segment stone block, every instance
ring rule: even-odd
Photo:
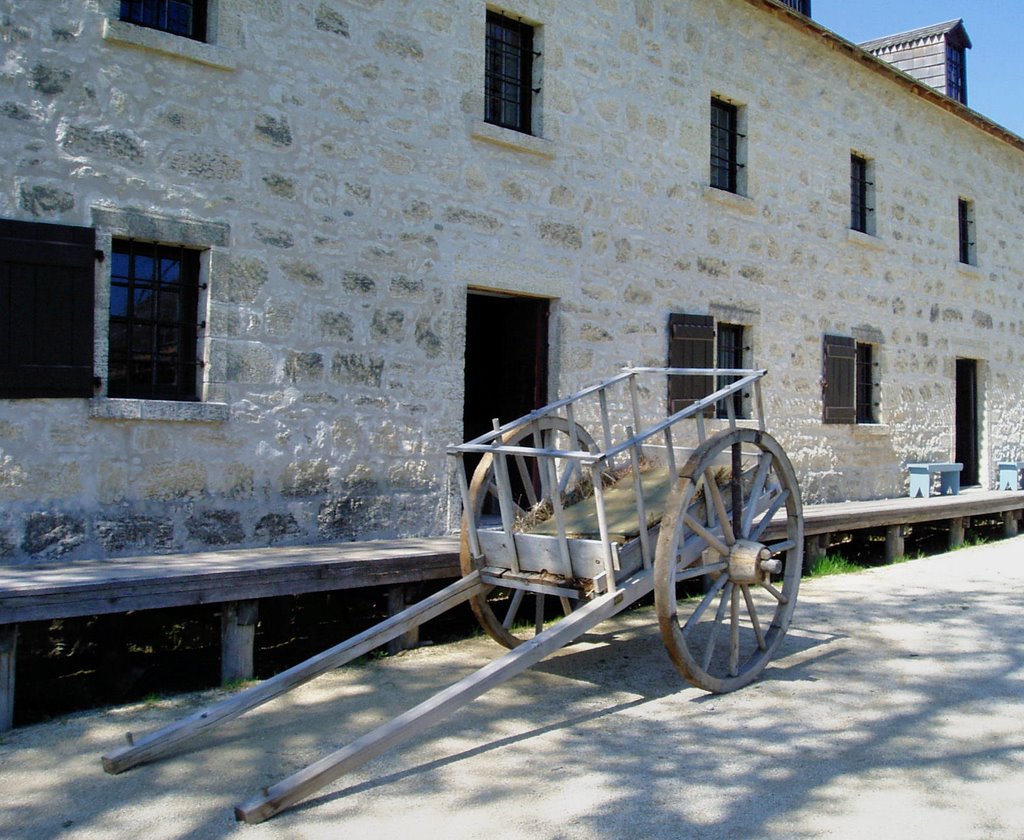
[[[69,553],[85,542],[87,537],[85,520],[80,516],[62,513],[38,512],[28,516],[25,522],[25,528],[21,548],[27,555],[36,556],[59,557]]]
[[[242,543],[245,539],[245,533],[242,527],[240,514],[236,511],[220,510],[212,510],[196,514],[186,519],[185,524],[191,539],[208,546],[221,546]]]

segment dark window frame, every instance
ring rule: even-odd
[[[975,265],[975,240],[972,234],[974,223],[973,201],[959,197],[958,202],[958,237],[959,263],[967,265]]]
[[[963,46],[953,44],[946,42],[946,91],[947,95],[967,106],[966,52]]]
[[[534,27],[489,9],[486,14],[485,79],[485,122],[529,135],[533,134],[532,108],[535,91],[533,87]]]
[[[111,250],[107,397],[120,398],[195,401],[199,399],[199,370],[202,366],[198,345],[198,310],[200,290],[200,250],[177,246],[128,239],[114,238]]]
[[[869,162],[867,158],[856,153],[850,153],[850,199],[851,217],[850,226],[852,230],[867,234],[871,233],[870,227],[872,208],[870,204],[870,188],[872,184],[869,174]]]
[[[801,14],[811,18],[811,0],[781,0],[786,5]]]
[[[875,370],[876,364],[874,346],[868,343],[856,342],[856,423],[861,424],[873,424],[877,423],[875,391]]]
[[[710,121],[710,185],[714,188],[733,193],[739,193],[739,171],[742,165],[739,160],[739,143],[741,136],[739,129],[739,107],[720,98],[712,96],[711,100]]]
[[[716,367],[724,369],[743,369],[744,365],[746,327],[740,324],[724,323],[716,323]],[[747,419],[744,404],[744,394],[738,390],[731,398],[734,419]],[[716,415],[720,420],[729,418],[727,401],[722,401],[717,405]],[[718,376],[716,387],[723,388],[735,381],[736,377]]]
[[[201,42],[207,41],[208,0],[120,0],[119,16],[121,21]]]

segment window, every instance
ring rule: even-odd
[[[669,366],[677,368],[715,368],[734,369],[743,368],[746,349],[744,342],[746,331],[745,326],[730,324],[718,324],[717,331],[714,319],[711,315],[671,314],[669,318]],[[718,377],[717,382],[708,376],[696,375],[669,376],[669,412],[674,413],[709,395],[716,388],[724,387],[733,377]],[[738,419],[747,416],[743,394],[737,393],[733,401],[734,417]],[[718,406],[718,417],[728,417],[728,410],[724,403]],[[704,414],[710,416],[716,409],[710,406]]]
[[[207,0],[120,0],[120,19],[127,22],[199,41],[206,41]]]
[[[868,159],[855,153],[851,153],[850,161],[851,183],[850,194],[851,216],[850,228],[854,230],[866,234],[874,235],[874,192],[873,175],[871,163]]]
[[[94,347],[94,284],[96,253],[95,231],[91,228],[0,220],[0,398],[91,397],[94,391],[93,353]]]
[[[534,32],[532,26],[489,10],[486,15],[485,122],[527,134],[532,134],[532,108],[534,91],[533,86]]]
[[[113,240],[110,290],[108,396],[172,400],[197,400],[197,321],[199,285],[199,252],[181,247],[124,240]]]
[[[860,424],[872,424],[876,422],[874,373],[874,349],[871,344],[856,342],[856,422]]]
[[[877,422],[876,350],[873,344],[858,342],[852,337],[825,335],[823,345],[823,422],[827,424],[872,424]]]
[[[740,192],[739,173],[741,168],[740,157],[739,109],[734,105],[713,97],[711,101],[710,142],[710,183],[712,187],[734,193]]]
[[[960,198],[958,202],[958,223],[959,257],[960,264],[976,265],[976,252],[974,230],[974,203],[968,199]]]
[[[963,46],[956,46],[946,43],[946,91],[947,95],[965,105],[967,104],[966,59],[966,54]]]
[[[727,324],[719,324],[717,328],[717,351],[716,366],[725,369],[742,369],[744,365],[744,329],[743,325]],[[736,392],[731,399],[733,415],[737,419],[745,417],[742,392]],[[719,376],[716,388],[722,388],[735,381],[737,377]],[[717,406],[717,417],[726,419],[729,415],[727,405],[723,402]]]
[[[782,0],[783,3],[798,12],[808,17],[811,17],[811,0]]]

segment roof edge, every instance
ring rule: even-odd
[[[1020,151],[1024,152],[1024,138],[911,76],[818,23],[800,14],[777,0],[743,0],[750,5],[759,8],[796,27],[801,28],[821,39],[831,48],[845,53],[862,65],[902,85],[918,96],[938,106]]]

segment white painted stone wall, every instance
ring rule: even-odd
[[[991,485],[997,459],[1024,457],[1021,375],[1024,153],[872,71],[805,31],[743,0],[509,0],[504,9],[538,24],[538,139],[483,125],[484,3],[476,0],[311,0],[214,0],[212,44],[197,44],[118,22],[116,0],[9,0],[1,13],[0,217],[96,226],[101,249],[120,235],[205,245],[204,405],[104,400],[0,400],[0,558],[81,557],[222,546],[436,534],[457,524],[444,446],[461,439],[466,288],[470,285],[552,298],[551,392],[564,393],[632,364],[664,364],[668,313],[697,312],[750,327],[753,364],[767,368],[768,424],[792,456],[809,502],[901,494],[906,460],[951,458],[956,357],[979,359],[983,408],[982,474]],[[879,426],[822,426],[820,380],[823,333],[847,334],[879,345],[881,404]],[[747,196],[708,189],[709,101],[713,93],[745,106]],[[875,162],[876,237],[849,232],[850,150]],[[956,208],[961,195],[975,201],[978,267],[958,266]],[[107,261],[97,266],[97,375],[104,377]]]

